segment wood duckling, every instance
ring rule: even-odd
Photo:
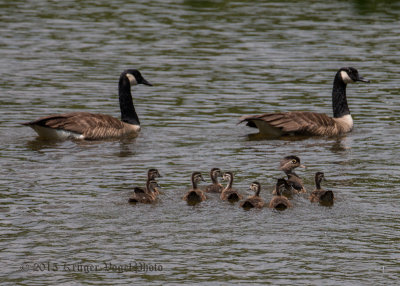
[[[153,168],[152,168],[148,170],[147,175],[147,183],[158,178],[162,177],[157,169]],[[159,187],[159,186],[155,188],[155,194],[158,195],[160,194]]]
[[[306,189],[305,189],[303,181],[294,171],[294,169],[298,167],[305,168],[307,168],[305,166],[300,163],[300,158],[296,156],[292,155],[291,156],[287,156],[283,158],[280,162],[280,170],[284,171],[288,178],[287,182],[294,190],[292,191],[296,194],[301,193],[306,193]]]
[[[323,179],[325,179],[324,173],[322,172],[317,172],[315,175],[315,182],[316,188],[311,194],[309,198],[310,202],[318,202],[322,205],[327,206],[332,206],[334,202],[334,196],[333,192],[329,190],[325,190],[321,188],[321,183]]]
[[[202,190],[198,188],[198,183],[202,181],[205,181],[200,172],[193,172],[191,176],[192,189],[191,189],[183,196],[183,200],[188,201],[186,202],[190,205],[195,205],[203,201],[207,198]]]
[[[298,193],[298,191],[293,188],[284,178],[282,178],[281,184],[284,184],[284,187],[281,188],[280,194],[283,196],[287,197],[288,199],[292,199],[294,195]],[[273,195],[277,195],[278,193],[277,187],[276,185],[272,193]]]
[[[277,190],[276,194],[271,200],[269,204],[269,208],[273,208],[279,210],[284,210],[288,208],[292,207],[292,205],[288,199],[284,196],[281,195],[281,193],[285,188],[285,180],[283,179],[278,179],[276,185],[275,189]]]
[[[239,194],[237,190],[233,189],[232,190],[233,179],[234,177],[232,172],[225,172],[223,175],[223,180],[228,182],[226,187],[222,190],[220,197],[221,200],[227,200],[232,203],[240,201],[243,198],[241,194]]]
[[[160,187],[156,181],[152,180],[151,180],[147,182],[146,187],[146,188],[139,187],[135,187],[133,195],[129,198],[129,203],[144,203],[149,204],[155,202],[157,199],[156,188]]]
[[[213,184],[208,185],[204,190],[205,192],[216,193],[221,193],[224,188],[223,185],[218,182],[218,177],[222,177],[222,174],[220,169],[218,168],[212,168],[210,172],[210,176],[212,183]]]
[[[263,199],[260,196],[261,186],[259,182],[253,182],[250,186],[250,190],[254,191],[255,193],[254,195],[250,196],[240,204],[241,207],[245,209],[257,208],[261,208],[264,207],[265,203]]]

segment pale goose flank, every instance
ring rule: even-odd
[[[31,127],[37,132],[39,136],[51,139],[76,139],[97,140],[113,138],[118,138],[130,136],[135,137],[140,130],[140,124],[138,116],[134,108],[131,91],[131,86],[141,84],[151,86],[152,84],[145,80],[139,71],[134,69],[130,69],[121,73],[119,81],[119,99],[121,114],[121,120],[105,114],[96,114],[85,112],[77,112],[62,114],[51,115],[29,122],[23,124]]]
[[[333,118],[325,114],[312,112],[300,111],[273,113],[267,113],[260,115],[254,115],[242,116],[239,123],[243,122],[247,122],[247,126],[259,129],[259,133],[270,137],[278,137],[284,135],[297,135],[320,136],[332,136],[341,135],[350,132],[353,128],[353,122],[347,102],[346,91],[346,87],[348,83],[353,83],[358,81],[368,83],[369,81],[360,76],[355,68],[349,67],[342,67],[336,74],[333,84],[332,96]]]

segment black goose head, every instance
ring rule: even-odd
[[[128,78],[129,81],[131,86],[141,84],[152,86],[152,84],[145,79],[138,70],[134,69],[127,69],[129,70],[125,70],[121,75],[121,77],[124,77]]]
[[[150,180],[154,180],[156,178],[162,177],[157,169],[153,168],[151,169],[149,169],[147,175],[148,173],[148,179]]]
[[[369,83],[370,81],[365,79],[359,75],[358,70],[352,67],[341,67],[343,68],[339,69],[338,74],[339,74],[341,79],[345,84],[357,82],[357,81]]]
[[[305,166],[300,164],[300,158],[296,156],[292,155],[291,155],[283,158],[280,162],[280,169],[284,171],[290,171],[298,167],[305,168]]]

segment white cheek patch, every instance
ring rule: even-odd
[[[128,79],[129,80],[131,85],[134,86],[132,85],[137,85],[137,81],[135,77],[136,76],[134,76],[131,74],[127,73],[126,75]]]
[[[341,77],[344,82],[344,83],[349,84],[347,83],[351,83],[355,82],[351,79],[346,71],[341,71]]]

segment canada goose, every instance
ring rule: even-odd
[[[205,181],[200,172],[193,172],[191,176],[192,188],[183,196],[183,200],[188,201],[186,202],[190,205],[194,205],[203,201],[206,200],[206,196],[202,190],[198,188],[197,184],[202,181]]]
[[[233,179],[234,177],[232,172],[225,172],[223,175],[223,179],[224,181],[228,181],[227,185],[222,191],[220,197],[221,200],[227,200],[232,203],[236,202],[242,199],[242,195],[237,192],[236,190],[232,189]]]
[[[210,172],[210,179],[211,177],[212,184],[208,185],[204,190],[206,192],[216,193],[220,193],[223,189],[224,188],[223,185],[218,182],[218,177],[222,176],[221,170],[218,168],[212,168]]]
[[[156,188],[160,187],[156,181],[152,180],[147,182],[146,187],[147,188],[136,187],[134,188],[134,192],[132,196],[127,200],[131,203],[145,203],[149,204],[155,202],[157,198],[156,192]]]
[[[280,163],[280,169],[285,172],[288,178],[287,182],[293,189],[294,194],[301,193],[306,193],[306,190],[304,186],[303,181],[294,171],[294,169],[298,167],[305,168],[305,166],[300,164],[300,158],[296,156],[290,155],[292,156],[287,156],[282,159]],[[285,192],[287,191],[286,189]]]
[[[332,206],[334,202],[334,196],[333,192],[329,190],[325,190],[321,188],[321,182],[324,178],[325,180],[324,173],[322,172],[317,172],[315,175],[315,182],[316,188],[311,194],[309,198],[311,202],[318,202],[322,205],[328,206]]]
[[[256,193],[252,196],[249,196],[245,201],[241,202],[240,206],[245,209],[256,208],[262,208],[265,204],[264,200],[260,197],[261,186],[259,182],[254,182],[250,185],[250,189]]]
[[[94,114],[86,112],[77,112],[45,116],[33,121],[22,124],[29,126],[35,130],[39,136],[52,139],[80,139],[95,140],[111,138],[118,138],[128,136],[136,136],[140,130],[140,122],[134,107],[131,92],[131,86],[141,84],[152,86],[149,82],[142,77],[141,73],[138,70],[130,69],[121,73],[119,81],[119,98],[121,114],[121,120],[105,114]]]
[[[284,179],[278,179],[277,182],[275,189],[277,190],[276,194],[271,200],[269,204],[269,208],[273,208],[279,210],[284,210],[288,208],[292,207],[292,205],[288,199],[284,196],[281,195],[281,192],[284,188],[285,190],[285,184]]]
[[[325,114],[321,113],[297,111],[290,112],[268,113],[260,115],[254,115],[242,116],[239,123],[246,121],[246,125],[250,127],[258,128],[260,133],[272,137],[277,137],[288,134],[301,135],[328,136],[332,136],[344,134],[350,132],[353,127],[353,122],[347,102],[346,93],[346,87],[348,83],[353,83],[359,81],[369,83],[369,81],[361,77],[356,69],[351,67],[342,67],[336,74],[333,84],[332,96],[333,118]]]
[[[157,178],[162,177],[157,169],[153,168],[152,168],[148,170],[147,175],[147,182],[146,184],[151,181],[156,179]],[[157,195],[161,194],[160,193],[159,188],[157,187],[155,187],[154,192]]]

